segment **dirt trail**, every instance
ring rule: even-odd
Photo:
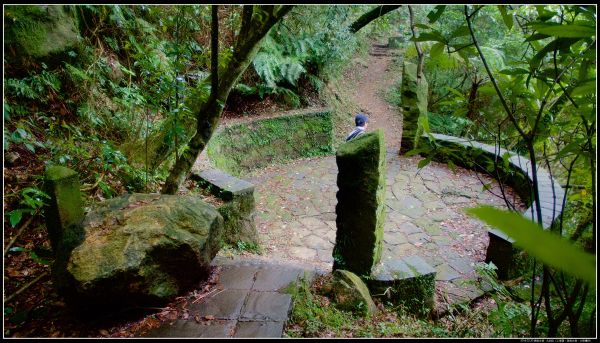
[[[399,78],[399,74],[394,74],[390,72],[390,66],[396,50],[388,49],[384,44],[374,44],[369,53],[370,57],[367,63],[368,67],[364,69],[360,72],[356,81],[356,87],[355,100],[357,104],[364,113],[368,114],[370,119],[368,131],[380,128],[384,130],[386,146],[393,151],[397,151],[400,145],[402,126],[401,117],[398,109],[394,106],[385,101],[385,96],[386,92],[391,89]]]

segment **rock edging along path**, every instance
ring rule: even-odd
[[[505,149],[457,137],[439,134],[422,135],[422,139],[432,145],[431,136],[435,140],[435,144],[456,149],[455,153],[439,156],[444,160],[450,160],[459,165],[465,165],[465,161],[474,161],[477,169],[485,169],[488,164],[493,164],[496,160],[499,165],[503,165],[504,158],[508,158],[507,164],[514,174],[498,169],[497,173],[525,199],[531,206],[523,212],[523,216],[538,222],[536,205],[531,196],[533,180],[531,161]],[[487,250],[486,262],[492,261],[498,268],[498,278],[505,279],[520,276],[522,265],[521,250],[513,246],[514,240],[498,229],[490,228],[488,232],[490,241]],[[558,182],[554,180],[548,172],[538,166],[536,170],[542,221],[542,227],[547,230],[560,215],[562,211],[562,204],[565,192]]]

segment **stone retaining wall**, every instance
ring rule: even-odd
[[[207,145],[207,155],[214,166],[236,176],[254,169],[264,167],[273,163],[286,161],[306,157],[329,155],[333,154],[333,134],[331,114],[330,110],[326,109],[314,110],[308,112],[252,121],[223,127],[217,130]]]
[[[527,159],[504,149],[461,138],[439,134],[430,134],[436,139],[434,144],[428,135],[422,135],[421,144],[425,144],[438,149],[433,151],[432,159],[443,162],[451,161],[456,164],[467,168],[496,173],[496,178],[514,188],[524,202],[530,206],[523,214],[528,218],[537,218],[536,207],[532,197],[532,179],[531,162]],[[490,240],[486,256],[486,262],[493,262],[498,268],[497,272],[500,279],[508,279],[518,276],[526,266],[528,259],[526,252],[513,246],[514,240],[499,230],[491,228],[488,232]],[[558,183],[552,179],[549,173],[538,166],[537,173],[542,219],[542,227],[547,230],[561,213],[564,191]]]

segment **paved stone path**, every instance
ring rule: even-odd
[[[483,189],[483,184],[491,184],[491,192],[501,194],[497,184],[490,178],[472,171],[457,167],[455,173],[443,164],[432,162],[419,172],[417,166],[422,157],[403,157],[394,152],[387,152],[387,163],[386,220],[384,228],[384,251],[381,259],[389,259],[418,254],[437,271],[436,289],[438,310],[443,311],[450,305],[470,301],[484,293],[476,284],[477,275],[474,269],[475,264],[484,261],[488,240],[487,228],[481,222],[466,215],[463,209],[482,204],[504,207],[504,200]],[[332,252],[335,240],[336,223],[335,218],[337,168],[334,156],[296,161],[285,165],[273,166],[253,173],[247,179],[255,184],[255,194],[258,214],[256,220],[264,251],[260,258],[273,261],[290,261],[309,263],[322,270],[331,271],[333,263]]]
[[[216,257],[213,261],[213,265],[222,267],[216,287],[211,290],[206,297],[196,304],[192,303],[187,309],[187,319],[181,318],[147,332],[144,337],[177,338],[254,338],[258,337],[275,338],[282,337],[285,324],[292,307],[291,295],[285,292],[287,286],[302,279],[312,280],[318,271],[313,267],[294,263],[281,264],[274,261],[267,262],[254,259],[248,259]]]

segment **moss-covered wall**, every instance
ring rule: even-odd
[[[207,155],[214,166],[236,176],[254,169],[263,167],[273,163],[286,161],[304,157],[321,156],[333,154],[331,116],[329,110],[291,115],[287,115],[228,126],[217,130],[207,145]]]
[[[512,187],[527,206],[531,205],[531,182],[526,173],[522,170],[507,163],[506,166],[502,157],[484,150],[475,145],[474,146],[466,145],[456,141],[444,139],[444,135],[434,134],[435,138],[435,144],[428,135],[422,135],[421,139],[419,143],[419,147],[429,147],[420,154],[431,157],[433,160],[445,163],[450,161],[459,166],[494,175],[497,180]]]

